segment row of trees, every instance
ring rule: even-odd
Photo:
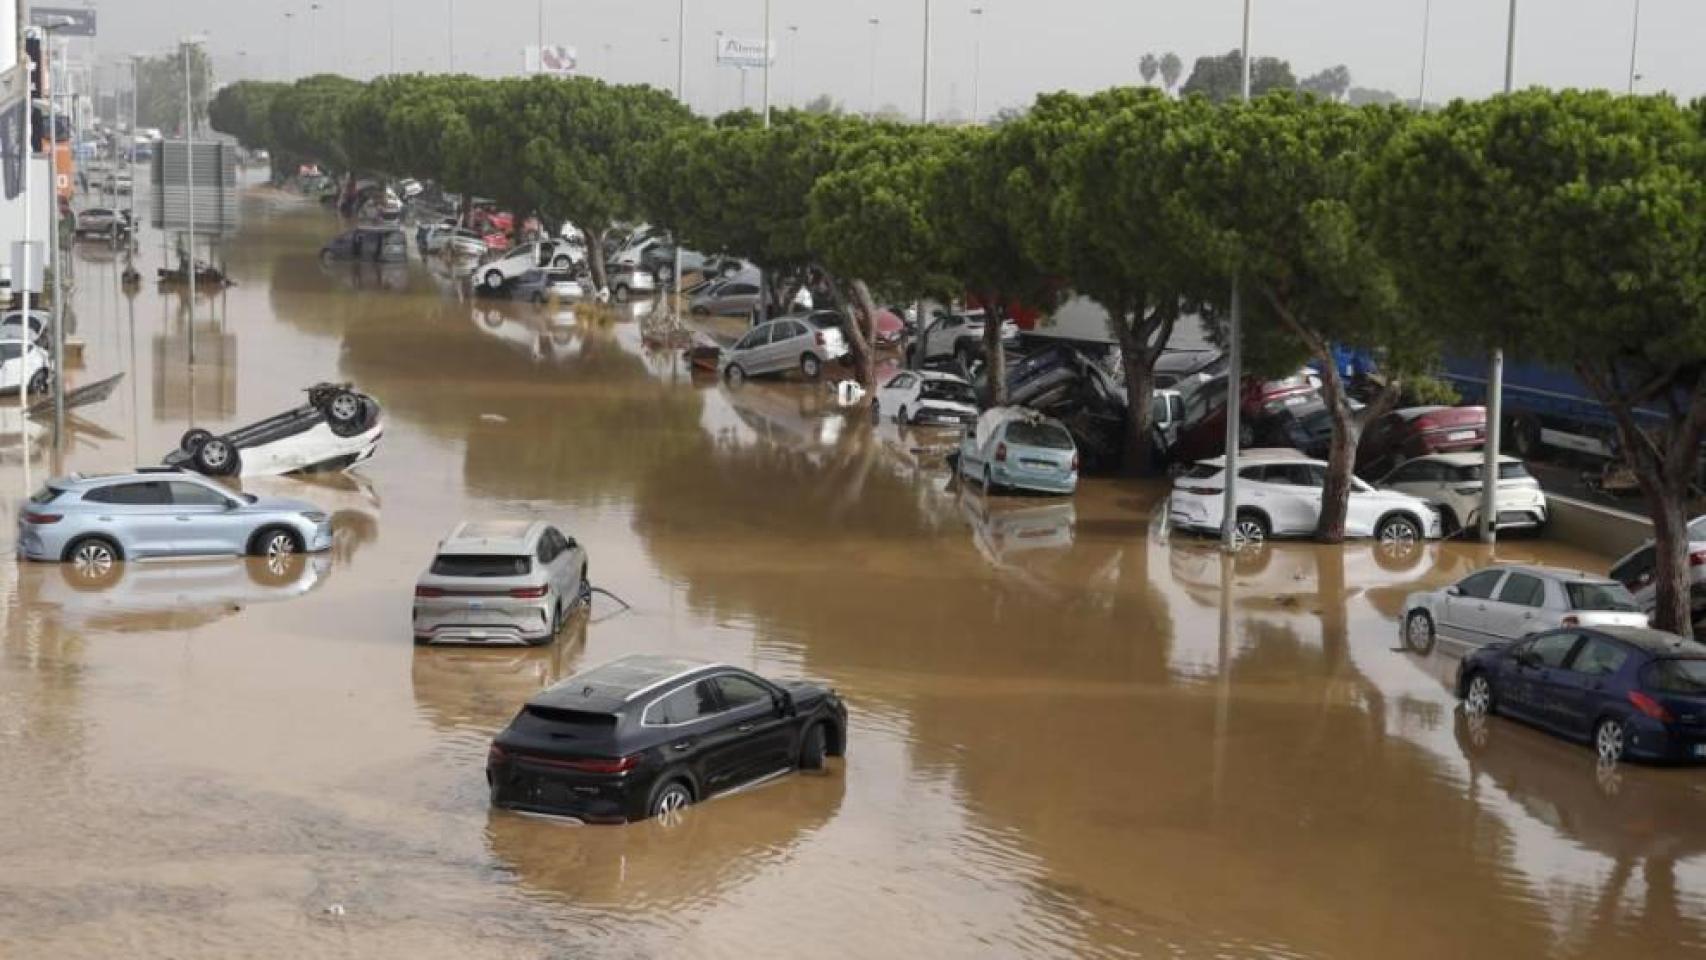
[[[1405,378],[1429,371],[1445,349],[1468,354],[1497,347],[1576,370],[1613,412],[1658,524],[1661,624],[1687,629],[1685,506],[1706,414],[1706,106],[1595,93],[1532,91],[1423,114],[1276,91],[1246,105],[1137,89],[1043,96],[1022,116],[991,129],[920,126],[783,110],[766,130],[750,112],[698,119],[658,90],[579,80],[404,76],[363,83],[318,76],[288,86],[248,83],[225,88],[212,105],[215,126],[247,142],[334,168],[423,177],[585,230],[596,282],[603,284],[600,237],[615,223],[643,218],[671,229],[687,246],[745,256],[763,268],[777,306],[811,274],[841,299],[861,380],[873,378],[869,340],[876,301],[972,296],[999,312],[1021,306],[1048,310],[1069,290],[1099,302],[1120,346],[1129,401],[1125,463],[1134,471],[1148,464],[1153,365],[1181,320],[1224,317],[1234,276],[1242,286],[1252,374],[1281,373],[1313,360],[1321,370],[1334,433],[1318,539],[1341,540],[1355,449],[1364,425],[1392,405]],[[1390,379],[1373,404],[1354,406],[1333,363],[1334,346],[1378,350]],[[1672,412],[1662,431],[1642,430],[1635,411],[1658,405]],[[991,370],[1002,370],[999,340],[990,337]]]

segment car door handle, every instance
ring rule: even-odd
[[[176,520],[183,522],[188,522],[192,520],[192,517],[185,515],[177,515]]]
[[[693,745],[693,741],[689,740],[682,741],[679,741],[671,745],[672,749],[679,751],[684,751],[690,749]]]
[[[752,731],[756,725],[754,722],[748,722],[742,724],[737,727],[737,731],[743,733]]]

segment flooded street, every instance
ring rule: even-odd
[[[256,190],[225,256],[238,285],[200,301],[193,342],[182,298],[148,284],[127,299],[110,251],[79,250],[75,320],[88,355],[73,384],[126,373],[111,400],[76,412],[61,463],[41,435],[32,476],[156,464],[191,423],[218,431],[286,409],[316,380],[348,380],[385,404],[386,432],[376,457],[345,477],[246,481],[243,489],[304,497],[333,514],[334,550],[279,569],[257,560],[131,564],[105,589],[78,588],[56,565],[16,565],[9,552],[24,484],[14,411],[0,424],[7,555],[0,567],[0,956],[785,957],[806,949],[859,957],[1656,957],[1706,953],[1706,773],[1627,766],[1601,773],[1592,752],[1498,718],[1473,724],[1456,709],[1452,644],[1425,658],[1399,649],[1397,619],[1407,592],[1442,585],[1489,561],[1478,545],[1431,543],[1411,557],[1286,543],[1231,564],[1231,591],[1213,547],[1151,529],[1165,485],[1089,479],[1071,501],[986,497],[951,485],[934,436],[841,414],[825,386],[761,381],[731,392],[648,339],[650,304],[593,312],[466,300],[440,267],[322,266],[315,255],[336,221],[295,199]],[[581,827],[489,810],[483,771],[488,742],[530,694],[573,671],[635,651],[696,656],[835,685],[852,711],[846,761],[691,809],[681,826]],[[551,647],[517,650],[414,647],[409,617],[413,581],[457,519],[487,516],[549,517],[588,548],[591,580],[633,607],[601,597]],[[1610,558],[1512,538],[1497,555],[1604,571]],[[147,231],[141,271],[153,276],[160,234]]]

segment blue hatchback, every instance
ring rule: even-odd
[[[1459,664],[1456,691],[1470,713],[1499,713],[1531,723],[1565,737],[1592,743],[1602,760],[1612,762],[1628,757],[1660,761],[1706,761],[1706,646],[1657,630],[1633,627],[1555,629],[1512,643],[1487,645],[1470,653]]]

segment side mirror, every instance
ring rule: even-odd
[[[240,501],[232,499],[226,500],[224,508],[227,512],[239,509],[242,505]]]
[[[772,699],[777,713],[782,716],[793,716],[796,711],[791,694],[786,690],[777,688]]]
[[[1446,588],[1444,592],[1449,596],[1457,597],[1463,595],[1460,587],[1454,584]]]

